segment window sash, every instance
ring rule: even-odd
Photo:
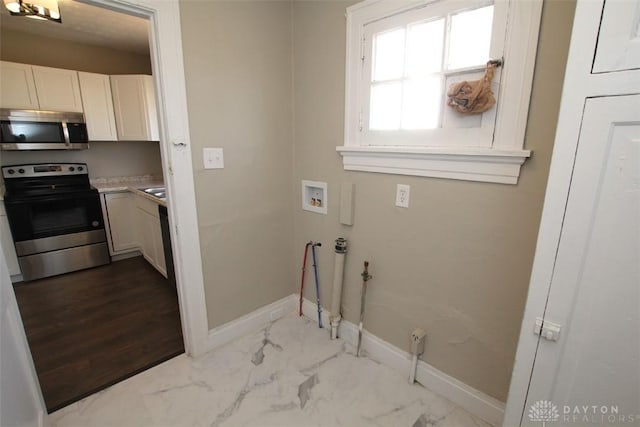
[[[490,1],[463,0],[454,2],[440,2],[423,5],[364,25],[363,44],[362,80],[360,97],[360,145],[367,146],[431,146],[482,147],[491,148],[496,118],[496,107],[478,116],[478,120],[466,120],[478,127],[456,127],[469,125],[455,117],[445,104],[447,89],[453,81],[480,79],[483,75],[485,64],[461,69],[446,69],[451,16],[466,11],[473,10],[493,4],[493,24],[490,49],[490,58],[502,58],[504,49],[504,40],[507,3],[502,0]],[[411,24],[434,21],[445,17],[441,71],[425,74],[440,77],[442,89],[437,129],[418,129],[380,130],[370,129],[371,105],[371,88],[384,82],[405,82],[411,78],[405,76],[393,79],[373,81],[374,35],[400,28],[407,28]],[[492,87],[496,99],[499,94],[501,70],[497,69]]]

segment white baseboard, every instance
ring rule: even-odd
[[[12,284],[13,283],[22,282],[23,280],[23,276],[20,272],[20,274],[12,275],[10,276]]]
[[[504,415],[504,403],[442,372],[423,361],[419,361],[416,376],[416,381],[437,394],[446,398],[478,417],[495,426],[501,426]],[[411,355],[370,333],[364,330],[362,341],[362,348],[370,358],[391,368],[408,377],[411,364]],[[358,326],[342,319],[338,332],[341,339],[355,346],[357,345],[358,331]],[[304,298],[303,307],[303,312],[306,317],[317,322],[317,305]],[[323,327],[328,328],[328,319],[331,314],[322,310]],[[294,295],[295,301],[299,299],[299,295]]]
[[[142,256],[142,253],[138,250],[134,250],[134,251],[118,254],[112,255],[111,257],[111,261],[114,262],[122,260],[139,256]]]
[[[501,425],[504,415],[504,403],[442,372],[423,361],[419,361],[416,376],[416,381],[437,394],[448,399],[471,413],[495,426]],[[207,351],[217,348],[235,339],[256,331],[263,327],[270,322],[298,310],[299,300],[299,295],[294,294],[277,301],[209,331]],[[395,370],[408,378],[412,355],[364,330],[363,335],[362,348],[370,358]],[[339,337],[351,345],[357,345],[358,327],[352,323],[344,320],[340,323],[339,332]],[[309,300],[303,299],[303,315],[317,323],[317,305]],[[321,314],[323,325],[329,334],[330,329],[329,318],[331,314],[323,309]]]
[[[235,339],[259,330],[270,322],[278,319],[296,310],[298,300],[292,295],[290,295],[266,306],[260,308],[246,315],[213,329],[209,330],[207,342],[207,351],[217,348]]]

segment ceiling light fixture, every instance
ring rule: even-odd
[[[10,14],[14,16],[23,16],[36,19],[52,21],[62,23],[58,2],[57,0],[4,0],[4,3]]]

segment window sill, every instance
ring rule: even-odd
[[[504,150],[484,148],[438,148],[392,147],[361,147],[339,146],[337,150],[343,158],[344,169],[347,170],[442,178],[508,184],[517,184],[521,166],[532,153],[528,150]]]

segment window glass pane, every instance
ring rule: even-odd
[[[405,29],[401,28],[395,30],[377,34],[374,38],[373,57],[373,80],[378,81],[399,78],[403,76],[405,44]]]
[[[469,11],[462,12],[451,17],[450,43],[449,47],[448,68],[453,69],[486,64],[489,59],[492,29],[493,13],[493,5]]]
[[[407,75],[411,77],[423,76],[428,73],[436,72],[441,70],[443,45],[444,19],[438,19],[438,20],[430,22],[416,24],[409,26],[408,36],[407,57]]]
[[[403,99],[402,129],[431,129],[439,127],[440,106],[442,102],[442,96],[441,79],[438,77],[428,77],[405,81]]]
[[[369,128],[373,130],[396,130],[400,127],[402,96],[402,83],[388,83],[372,85],[371,92],[370,123]]]

